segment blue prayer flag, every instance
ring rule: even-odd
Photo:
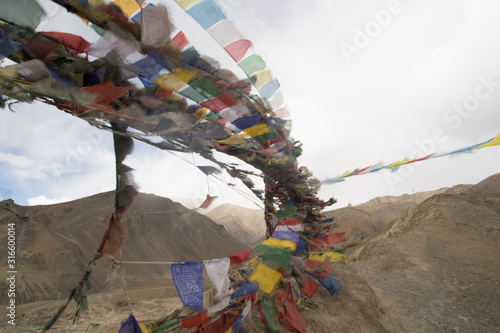
[[[194,18],[205,30],[211,27],[216,23],[222,20],[226,19],[226,17],[217,4],[212,0],[208,0],[206,1],[200,2],[194,5],[189,9],[187,10],[188,14]]]
[[[257,292],[259,289],[259,284],[255,282],[246,281],[242,286],[231,295],[231,299],[233,299],[247,295]]]
[[[118,332],[119,333],[142,333],[142,330],[139,325],[135,318],[131,313],[127,320],[123,323],[122,324]]]
[[[203,308],[203,270],[202,261],[198,262],[186,262],[182,264],[175,264],[171,265],[171,269],[174,283],[178,293],[179,297],[185,306],[199,308]]]

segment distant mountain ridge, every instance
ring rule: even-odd
[[[223,226],[228,232],[241,242],[252,248],[264,240],[265,236],[265,232],[264,211],[259,209],[254,209],[242,207],[230,204],[224,204],[215,208],[206,214],[207,216],[218,224]]]
[[[450,194],[470,193],[487,194],[500,194],[500,173],[491,176],[477,184],[461,184],[448,188],[443,188],[431,191],[418,192],[399,196],[383,196],[374,198],[362,204],[325,211],[324,214],[327,218],[336,216],[337,230],[346,232],[347,241],[339,246],[351,246],[371,234],[382,229],[399,216],[403,211],[416,205],[437,194],[445,193]],[[206,215],[222,226],[237,239],[249,246],[253,246],[263,238],[265,233],[265,224],[262,210],[239,207],[231,204],[222,204],[214,209]]]

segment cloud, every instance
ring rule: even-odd
[[[32,206],[37,205],[48,205],[60,203],[65,202],[67,202],[75,199],[75,198],[64,196],[59,198],[57,197],[52,198],[48,198],[44,195],[40,195],[40,196],[29,198],[27,199],[28,203],[28,205]]]
[[[34,161],[32,159],[28,158],[25,156],[17,155],[10,153],[4,153],[0,152],[0,163],[6,163],[12,166],[12,167],[21,168],[26,168],[30,167],[34,165]]]

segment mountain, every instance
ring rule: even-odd
[[[46,299],[65,298],[82,277],[86,267],[100,244],[113,209],[114,199],[114,192],[107,192],[69,202],[53,205],[24,207],[13,204],[13,207],[22,214],[30,216],[34,222],[23,222],[6,210],[1,210],[0,251],[6,254],[7,223],[15,223],[17,239],[17,269],[19,273],[17,283],[17,296],[20,304]],[[124,223],[128,230],[128,237],[122,249],[122,254],[115,257],[124,261],[145,262],[161,262],[195,260],[200,260],[225,257],[248,248],[234,238],[223,228],[204,216],[168,199],[149,194],[140,194],[125,216]],[[121,264],[121,271],[128,286],[148,286],[162,284],[170,275],[169,265],[137,264]],[[91,276],[92,292],[108,291],[121,286],[121,278],[115,274],[117,270],[110,272],[111,261],[105,257],[97,261],[97,266]],[[6,304],[6,293],[1,293],[0,304]],[[5,260],[1,265],[3,272],[7,271]],[[4,278],[0,283],[1,288],[6,287]]]
[[[207,216],[218,224],[223,226],[226,230],[238,240],[248,246],[253,247],[262,242],[265,237],[265,223],[263,210],[257,209],[246,208],[230,204],[224,204],[215,208],[206,214]]]

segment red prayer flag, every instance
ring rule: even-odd
[[[243,262],[247,259],[251,252],[252,252],[253,248],[250,248],[246,250],[229,256],[230,260],[230,264],[231,266],[237,264],[239,264]]]
[[[182,31],[180,31],[172,40],[172,42],[175,46],[181,50],[185,48],[189,43],[186,37]]]
[[[229,93],[225,91],[220,95],[218,97],[212,98],[208,100],[201,103],[200,104],[205,107],[211,110],[212,112],[217,113],[223,110],[235,105],[236,101],[234,97]]]
[[[81,90],[91,93],[96,94],[96,99],[94,104],[104,104],[106,105],[114,101],[119,98],[123,95],[128,91],[135,88],[132,86],[122,86],[116,87],[111,79],[109,79],[103,83],[89,86],[81,88]]]
[[[102,242],[97,252],[98,252],[94,258],[94,260],[100,258],[101,256],[112,255],[117,254],[120,250],[126,239],[128,234],[127,228],[122,224],[121,220],[117,219],[113,214],[109,223],[109,224]]]
[[[317,275],[322,279],[324,279],[328,277],[328,275],[333,271],[332,267],[328,264],[330,259],[326,256],[325,261],[326,262],[321,262],[313,260],[308,260],[304,266],[304,268],[308,269],[308,270],[313,272]]]
[[[200,206],[199,208],[206,209],[204,208],[208,208],[217,197],[218,196],[211,196],[207,194],[207,196],[205,200]]]
[[[335,233],[324,235],[322,239],[316,238],[314,238],[311,244],[311,250],[314,251],[330,250],[334,248],[335,247],[331,244],[342,242],[346,240],[345,236],[345,232],[338,232],[340,233]]]
[[[68,33],[58,32],[41,32],[40,34],[47,37],[51,38],[57,41],[63,45],[67,50],[70,54],[74,56],[80,53],[87,53],[93,45],[80,36]]]
[[[303,286],[302,293],[310,299],[314,296],[319,286],[311,277],[307,277],[307,279]]]
[[[306,326],[304,320],[294,304],[293,300],[292,298],[284,308],[284,320],[285,326],[287,331],[297,332],[301,333],[306,332]]]
[[[252,43],[250,40],[245,39],[241,39],[233,42],[225,46],[224,48],[229,55],[237,62],[241,61],[248,50],[251,47]]]
[[[183,328],[191,328],[202,325],[203,324],[209,320],[208,313],[207,311],[203,311],[194,315],[181,320],[180,324],[182,329]]]
[[[278,225],[283,225],[294,226],[299,224],[303,222],[302,221],[297,219],[282,219],[278,220]]]

